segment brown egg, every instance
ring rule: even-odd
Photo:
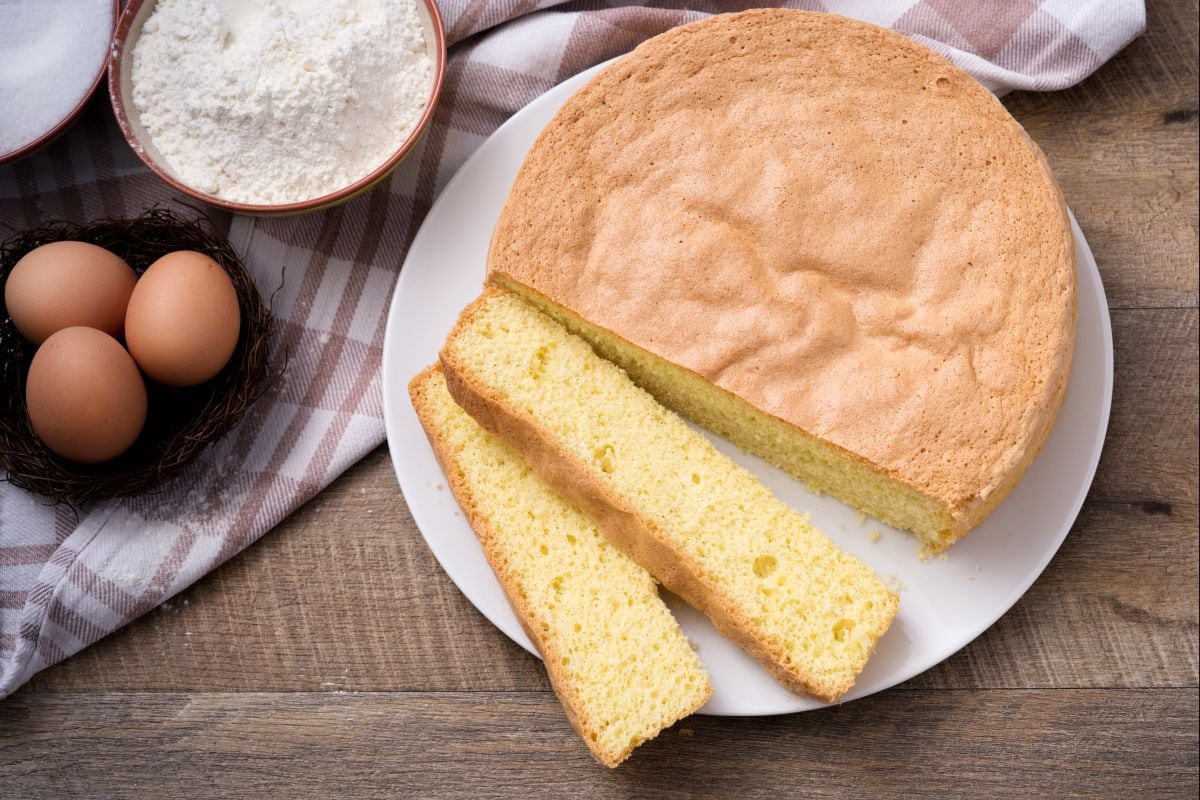
[[[144,381],[132,359],[120,343],[106,333],[88,327],[69,327],[53,334],[40,346],[31,362],[26,383],[26,406],[33,429],[46,446],[60,456],[83,463],[97,463],[114,458],[128,449],[138,437],[146,418],[147,396]]]
[[[237,295],[229,276],[216,262],[201,253],[181,251],[166,255],[154,262],[140,278],[129,301],[125,322],[126,343],[133,358],[146,375],[158,382],[172,386],[193,386],[214,377],[229,360],[236,346],[240,330],[240,314]]]
[[[56,331],[75,326],[93,327],[116,337],[121,336],[127,305],[137,279],[136,275],[125,261],[110,251],[92,244],[73,241],[61,241],[40,246],[23,256],[14,267],[5,283],[4,298],[8,312],[19,331],[33,343],[40,344]]]

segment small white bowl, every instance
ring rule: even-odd
[[[5,153],[0,153],[0,165],[11,163],[32,154],[47,145],[68,129],[85,107],[103,80],[108,62],[107,58],[101,60],[94,78],[78,103],[59,121],[35,139],[15,150]],[[113,0],[113,9],[109,32],[111,38],[121,12],[120,0]]]

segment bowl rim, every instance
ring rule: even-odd
[[[119,128],[133,151],[148,169],[170,186],[188,196],[212,206],[239,214],[279,216],[314,211],[339,204],[368,189],[388,175],[413,149],[432,120],[443,86],[447,57],[447,46],[444,22],[436,0],[419,0],[426,9],[431,22],[435,53],[434,75],[430,93],[421,116],[407,138],[383,163],[352,184],[327,194],[301,201],[273,204],[246,203],[228,200],[201,191],[181,181],[172,175],[148,153],[133,129],[121,87],[121,64],[130,45],[129,32],[142,6],[157,0],[129,0],[120,16],[113,36],[110,56],[107,62],[108,85],[111,102]]]
[[[57,123],[42,135],[14,150],[0,154],[0,166],[11,164],[32,154],[50,143],[66,130],[76,119],[93,97],[97,89],[104,80],[109,64],[111,53],[101,60],[96,73],[85,93],[74,107]],[[107,49],[111,50],[113,39],[116,33],[121,13],[121,0],[112,0],[112,10]]]

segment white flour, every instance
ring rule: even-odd
[[[415,127],[431,91],[433,69],[414,0],[159,0],[133,51],[132,78],[134,103],[154,146],[181,182],[230,201],[258,204],[296,202],[328,194],[361,179],[385,162]]]
[[[44,135],[68,115],[85,95],[106,60],[112,27],[113,6],[111,0],[0,0],[0,155],[14,152]]]

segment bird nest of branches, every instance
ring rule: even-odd
[[[145,425],[136,443],[117,459],[99,464],[78,464],[56,455],[43,445],[31,427],[25,404],[25,381],[36,347],[24,338],[13,324],[0,291],[0,468],[9,482],[56,501],[78,504],[150,491],[185,467],[209,445],[230,431],[271,384],[275,373],[269,357],[274,318],[239,256],[206,217],[187,218],[172,210],[155,208],[134,219],[96,221],[85,224],[55,222],[16,233],[0,243],[0,287],[19,260],[35,247],[68,239],[98,245],[122,257],[139,276],[157,259],[173,251],[192,250],[208,255],[228,273],[237,292],[241,317],[240,338],[231,359],[217,376],[198,386],[183,388],[164,387],[147,379],[148,409]]]

